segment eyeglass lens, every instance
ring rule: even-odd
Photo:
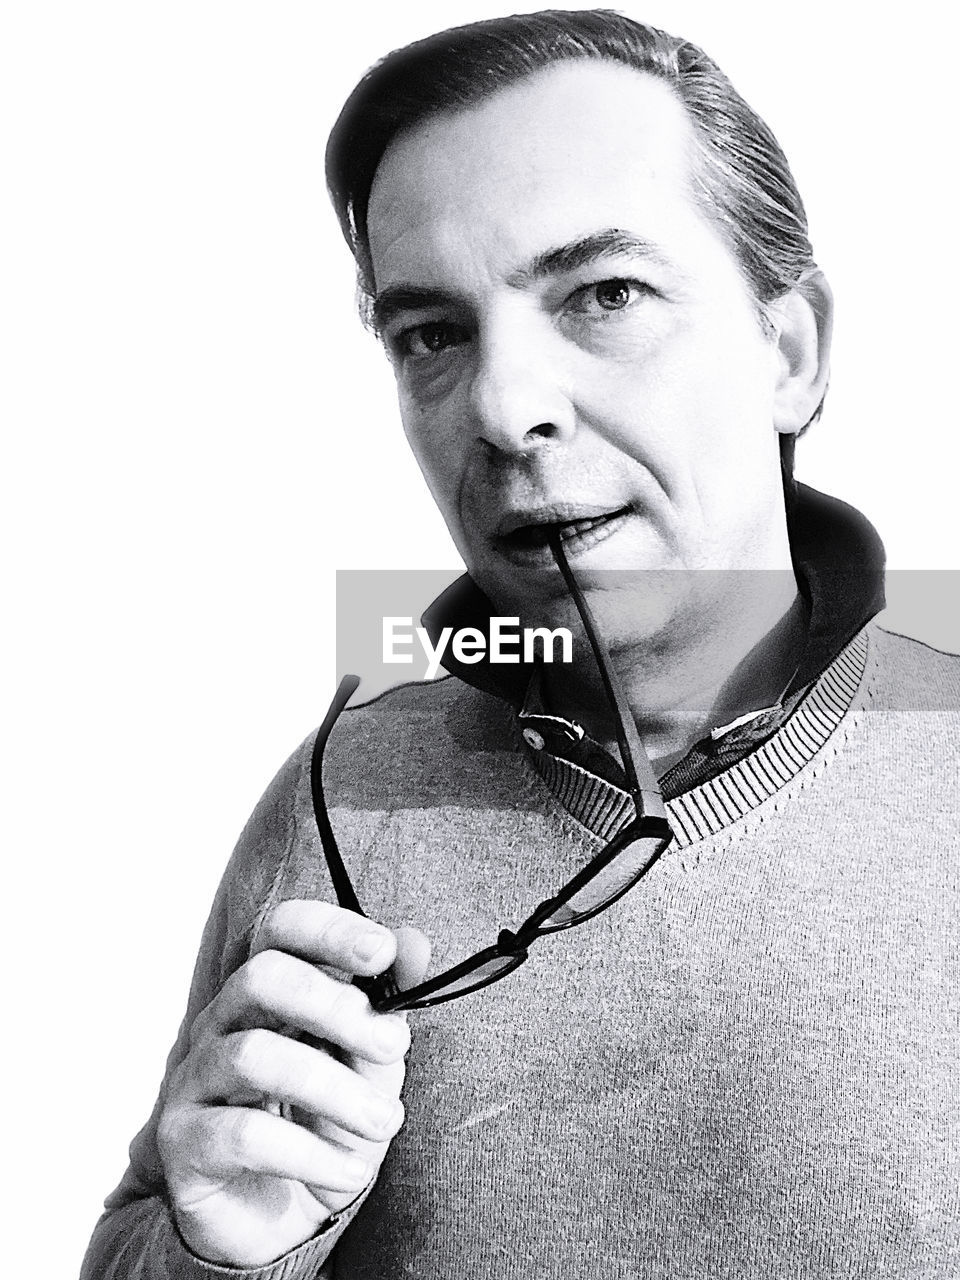
[[[538,922],[538,932],[549,932],[567,927],[598,913],[619,898],[641,878],[665,848],[665,841],[661,834],[638,837],[617,853],[616,857],[567,902],[560,904],[547,916]]]

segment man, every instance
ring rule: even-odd
[[[831,299],[809,247],[801,203],[777,143],[700,50],[607,12],[529,14],[446,33],[387,60],[358,86],[330,139],[328,177],[376,327],[395,366],[404,428],[471,576],[431,614],[430,626],[483,624],[493,612],[578,633],[574,664],[536,670],[459,665],[456,680],[401,689],[343,717],[322,762],[311,740],[287,763],[249,823],[227,870],[205,934],[188,1010],[157,1105],[88,1251],[86,1277],[299,1276],[954,1276],[960,1251],[960,1110],[956,1091],[958,662],[869,624],[882,601],[877,536],[854,511],[793,485],[792,441],[818,413],[828,381]],[[508,957],[517,926],[632,820],[630,758],[569,596],[582,590],[667,801],[674,839],[633,890],[588,920],[536,943],[524,965],[467,998],[409,1014],[377,1013],[352,979],[392,971],[401,992],[436,974],[499,941]],[[365,916],[334,903],[326,810]]]

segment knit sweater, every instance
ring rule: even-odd
[[[960,661],[871,625],[847,647],[780,731],[738,765],[668,805],[677,840],[637,889],[592,921],[534,944],[528,962],[505,980],[459,1001],[411,1013],[414,1036],[404,1094],[407,1118],[364,1205],[276,1264],[245,1273],[201,1263],[180,1243],[163,1198],[153,1120],[133,1144],[130,1169],[94,1236],[84,1275],[99,1280],[243,1275],[261,1280],[304,1280],[322,1273],[346,1280],[401,1277],[680,1280],[889,1277],[895,1280],[955,1280],[960,1273],[960,948],[957,941],[960,886]],[[398,690],[344,716],[331,741],[324,779],[333,824],[363,908],[389,925],[416,924],[431,937],[438,971],[489,943],[573,873],[630,814],[613,786],[602,794],[589,826],[574,820],[524,749],[506,704],[454,679]],[[227,870],[204,937],[188,1013],[170,1065],[183,1053],[189,1023],[246,955],[266,908],[280,899],[331,896],[310,804],[309,741],[288,761],[249,822]]]

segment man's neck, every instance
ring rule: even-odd
[[[629,647],[616,649],[612,657],[656,773],[661,775],[712,730],[779,702],[798,666],[806,633],[807,609],[791,571],[768,571],[734,576],[730,581],[738,588],[717,602],[716,610],[689,619],[680,627],[675,620],[658,635]],[[559,685],[562,668],[549,668],[547,696],[553,709],[579,721],[594,738],[616,754],[615,731],[596,681]],[[589,661],[577,669],[592,671]]]

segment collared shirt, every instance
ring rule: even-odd
[[[725,725],[716,727],[696,743],[683,758],[667,769],[658,779],[663,798],[669,800],[723,772],[765,741],[784,724],[810,686],[785,695],[774,704],[748,713]],[[517,713],[523,740],[533,753],[546,751],[559,760],[565,760],[623,790],[627,790],[627,780],[621,764],[604,746],[591,737],[577,721],[549,713],[544,706],[539,671],[532,676],[524,702]]]

